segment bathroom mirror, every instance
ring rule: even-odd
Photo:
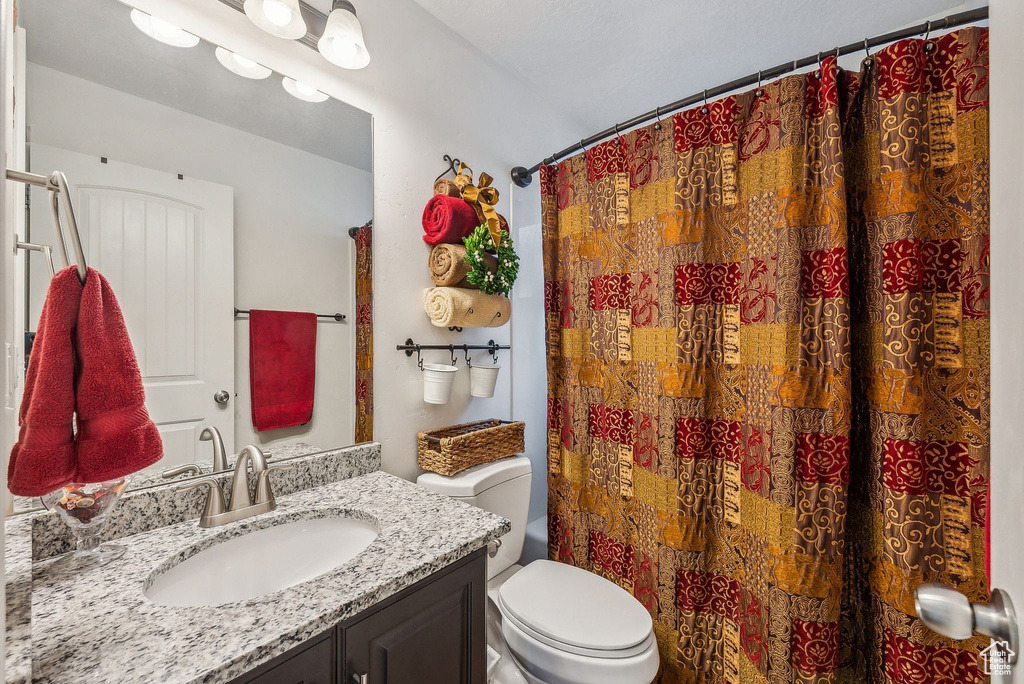
[[[145,384],[148,410],[164,438],[164,460],[133,477],[131,488],[166,483],[165,470],[196,464],[173,477],[212,471],[217,429],[222,438],[228,467],[241,447],[255,443],[277,460],[356,442],[356,263],[360,228],[371,222],[371,115],[260,65],[261,55],[235,55],[112,0],[18,0],[17,128],[25,133],[21,168],[40,175],[62,170],[69,180],[87,261],[107,278],[121,305]],[[262,330],[250,341],[250,309],[316,313],[313,415],[305,424],[256,430],[251,407],[250,372],[258,374],[257,387],[289,387],[292,376],[267,362]],[[52,272],[45,253],[28,251],[24,264],[26,351],[30,348]],[[30,188],[19,235],[25,242],[58,246],[46,189]],[[39,507],[36,499],[15,501],[18,511]],[[299,355],[309,356],[308,327]],[[272,398],[281,402],[296,398],[285,391]],[[60,268],[59,250],[53,250],[54,267]]]

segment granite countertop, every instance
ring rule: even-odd
[[[64,682],[227,682],[478,549],[511,529],[507,520],[380,471],[280,497],[277,511],[215,528],[201,529],[194,520],[119,539],[126,555],[105,568],[80,576],[45,576],[39,572],[52,561],[35,563],[31,588],[31,681],[59,683]],[[216,607],[184,608],[155,606],[142,594],[148,577],[172,556],[211,545],[224,538],[295,519],[338,515],[374,521],[381,532],[374,542],[355,558],[318,578],[262,597]]]

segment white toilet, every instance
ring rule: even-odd
[[[531,484],[531,463],[526,457],[517,456],[471,468],[449,477],[427,472],[419,477],[417,483],[435,492],[451,496],[509,519],[513,525],[494,557],[488,560],[488,640],[490,648],[503,658],[490,670],[492,684],[645,684],[650,684],[658,673],[659,657],[650,614],[633,596],[612,582],[577,567],[540,559],[524,567],[515,564],[521,553],[525,535]],[[510,668],[509,659],[518,667]],[[494,652],[488,660],[493,664]]]

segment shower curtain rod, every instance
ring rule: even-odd
[[[617,124],[556,153],[529,168],[518,166],[511,170],[512,181],[519,187],[526,188],[532,181],[532,176],[543,165],[548,165],[597,143],[681,109],[742,88],[754,85],[821,62],[823,58],[831,55],[840,56],[884,45],[921,34],[927,38],[932,30],[944,30],[985,19],[989,16],[988,6],[949,15],[942,20],[928,21],[921,24],[852,43],[755,73],[700,92]]]

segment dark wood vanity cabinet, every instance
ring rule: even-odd
[[[486,684],[485,604],[486,600],[486,552],[482,549],[418,582],[412,586],[234,680],[231,684]]]

